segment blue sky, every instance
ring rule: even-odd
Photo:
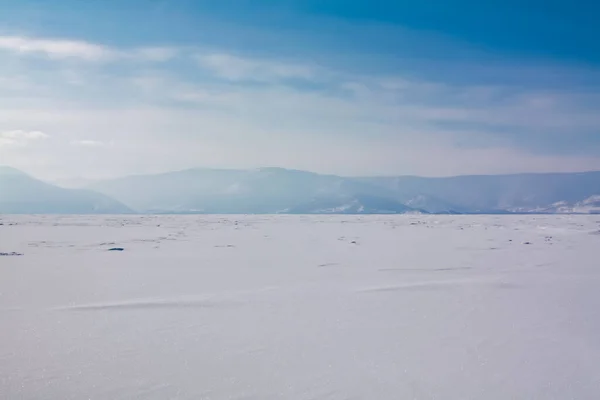
[[[400,174],[439,175],[587,170],[600,168],[600,29],[594,18],[600,7],[589,2],[441,1],[402,2],[398,1],[237,0],[207,1],[94,0],[84,1],[0,0],[0,161],[49,179],[82,176],[94,178],[196,167],[247,168],[277,166],[349,175]]]

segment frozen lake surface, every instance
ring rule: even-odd
[[[0,221],[0,375],[0,399],[112,400],[119,399],[259,399],[355,399],[378,400],[421,399],[600,399],[600,216],[137,216],[133,217],[47,216],[1,216]]]

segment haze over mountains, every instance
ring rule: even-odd
[[[133,212],[129,207],[103,194],[85,189],[66,189],[40,181],[20,171],[10,167],[0,166],[0,213],[11,214],[117,214]]]
[[[81,180],[85,189],[68,189],[42,182],[12,168],[0,167],[0,213],[7,213],[158,213],[255,214],[289,213],[294,214],[330,213],[335,214],[420,213],[462,213],[469,214],[492,213],[600,213],[600,172],[529,174],[427,178],[407,176],[393,177],[367,177],[355,178],[276,168],[265,168],[250,170],[194,169],[150,175],[139,175],[93,182]]]

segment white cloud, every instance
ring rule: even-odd
[[[60,60],[75,59],[91,62],[103,62],[123,60],[131,60],[153,62],[164,62],[170,60],[178,55],[181,50],[171,47],[144,47],[129,49],[121,49],[90,42],[78,40],[72,40],[56,38],[39,38],[24,36],[0,36],[0,50],[4,50],[23,55],[42,55],[52,59]]]
[[[46,133],[39,131],[12,130],[11,130],[6,131],[0,131],[0,146],[5,145],[27,145],[31,141],[45,139],[49,137]]]
[[[35,131],[13,130],[8,131],[4,131],[0,132],[0,137],[11,139],[18,139],[29,140],[44,139],[48,137],[46,133],[39,131]]]
[[[113,50],[104,46],[83,41],[58,39],[33,38],[22,36],[0,36],[0,49],[26,54],[40,54],[57,59],[75,58],[87,61],[100,61],[113,58],[115,54]]]
[[[315,78],[318,74],[317,68],[302,64],[294,64],[277,61],[246,58],[224,53],[213,53],[211,54],[197,54],[195,58],[201,67],[205,68],[211,71],[219,77],[233,81],[263,81],[267,82],[293,78],[298,79],[310,80]]]
[[[56,134],[42,145],[0,148],[1,160],[35,173],[69,175],[75,166],[80,174],[89,176],[153,172],[199,166],[234,167],[279,166],[345,174],[415,174],[432,175],[589,169],[600,168],[600,161],[591,148],[578,155],[535,154],[523,146],[531,132],[575,134],[581,130],[600,127],[599,98],[593,92],[583,99],[577,90],[560,92],[529,89],[422,81],[402,75],[383,77],[275,60],[245,58],[222,52],[199,54],[197,49],[179,48],[141,47],[128,50],[109,48],[109,61],[120,64],[116,74],[110,64],[52,63],[42,70],[30,58],[0,65],[0,88],[0,122],[11,127],[33,127]],[[0,145],[30,143],[38,133],[0,134]],[[288,83],[291,78],[320,83],[307,90]],[[111,147],[110,158],[102,146],[111,146],[110,136],[119,134],[118,146]],[[198,74],[198,63],[211,74]],[[511,132],[513,141],[507,139],[503,132]],[[178,63],[164,63],[175,56]],[[523,139],[513,138],[522,132]]]

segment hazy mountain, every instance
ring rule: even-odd
[[[220,213],[224,214],[247,213],[335,213],[343,214],[404,213],[422,212],[452,214],[461,213],[600,213],[600,172],[502,175],[492,176],[464,176],[444,178],[426,178],[409,176],[352,178],[277,168],[264,168],[251,170],[195,169],[151,175],[131,176],[113,180],[95,181],[85,190],[66,189],[42,182],[11,168],[0,166],[0,213],[122,213],[131,211],[165,213]]]
[[[102,194],[87,190],[64,189],[35,179],[24,173],[13,168],[0,166],[0,213],[9,214],[69,214],[112,213],[116,214],[133,212],[127,206]]]
[[[445,178],[397,177],[386,178],[384,177],[362,178],[358,180],[392,191],[395,199],[407,204],[418,196],[424,196],[441,201],[446,204],[448,208],[458,212],[472,213],[537,212],[546,209],[550,210],[552,205],[556,203],[576,204],[600,193],[600,172],[586,172],[582,173],[559,173],[474,176],[464,176]],[[422,204],[424,209],[431,209]]]
[[[64,188],[74,189],[78,189],[85,188],[93,184],[97,180],[88,179],[80,177],[74,177],[76,178],[62,179],[48,181],[48,183]]]
[[[355,195],[355,196],[335,198],[318,198],[283,211],[284,212],[299,214],[389,214],[412,213],[424,213],[425,211],[416,209],[389,198],[364,195]]]
[[[553,204],[548,207],[543,207],[535,211],[545,213],[575,213],[596,214],[600,214],[600,195],[595,195],[588,198],[578,202],[570,203],[566,201],[561,201]]]
[[[430,213],[441,214],[459,214],[462,207],[455,205],[441,199],[431,196],[422,194],[418,194],[411,198],[408,198],[404,196],[392,196],[396,201],[401,202],[407,206],[416,209],[425,210]],[[466,213],[466,210],[462,211]]]
[[[463,176],[446,178],[392,177],[353,178],[276,168],[263,168],[254,170],[228,170],[196,169],[153,175],[134,176],[94,183],[90,188],[112,197],[141,212],[253,213],[400,213],[421,211],[435,213],[503,213],[526,212],[591,212],[594,208],[582,203],[596,195],[600,195],[600,172],[556,174],[528,174],[485,176]]]
[[[352,179],[329,175],[322,175],[309,172],[276,168],[264,168],[253,170],[224,170],[194,169],[155,175],[142,175],[94,183],[91,188],[115,198],[137,210],[160,212],[241,213],[282,213],[318,212],[322,210],[338,208],[351,203],[358,204],[358,195],[378,197],[385,201],[395,203],[391,209],[411,210],[391,199],[389,190]]]

